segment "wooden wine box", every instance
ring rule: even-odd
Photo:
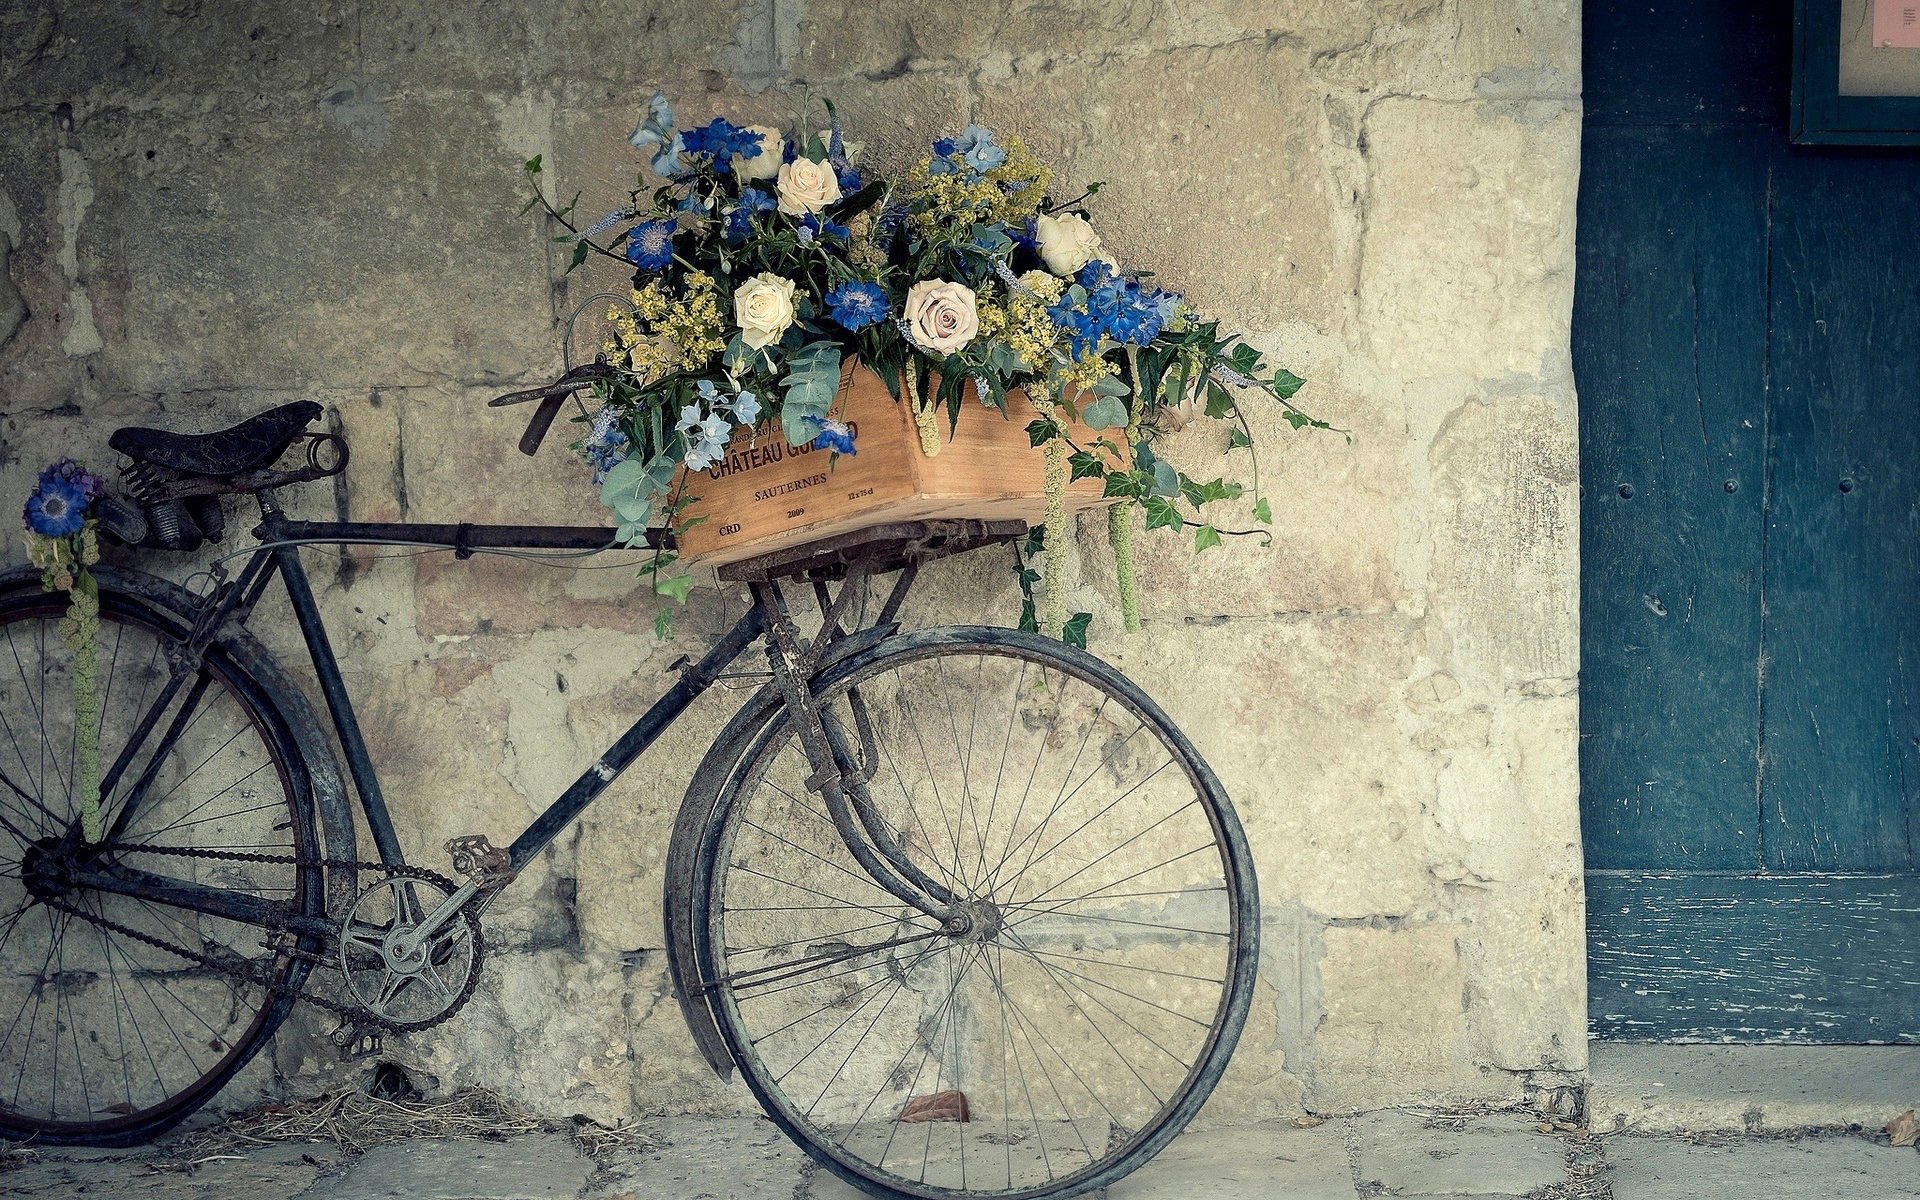
[[[1044,452],[1031,446],[1026,426],[1039,415],[1021,391],[1009,392],[1006,414],[969,399],[952,436],[944,408],[938,415],[944,445],[936,456],[923,453],[915,420],[875,373],[856,365],[845,371],[829,415],[854,429],[856,453],[834,456],[828,450],[789,446],[777,428],[738,429],[722,462],[703,472],[683,473],[684,494],[693,498],[682,519],[706,518],[680,535],[680,551],[684,561],[720,565],[882,523],[946,518],[1042,521],[1045,515]],[[1072,482],[1066,497],[1071,511],[1104,505],[1102,480],[1090,478]],[[1103,433],[1068,422],[1071,440],[1089,451]],[[1105,431],[1108,441],[1119,442],[1118,431]],[[1110,456],[1110,467],[1124,465]]]

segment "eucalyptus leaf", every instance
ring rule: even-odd
[[[1102,395],[1084,409],[1081,415],[1087,425],[1095,429],[1109,429],[1124,428],[1128,422],[1128,412],[1123,400],[1114,395]]]
[[[841,370],[841,350],[833,342],[821,341],[805,344],[788,355],[784,399],[781,411],[782,431],[788,442],[796,446],[805,446],[817,436],[817,430],[806,418],[825,419],[838,390]]]

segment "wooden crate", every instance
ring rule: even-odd
[[[969,398],[956,431],[935,457],[923,453],[915,420],[872,371],[856,366],[844,373],[830,416],[855,428],[856,454],[833,457],[828,451],[790,446],[776,429],[738,430],[722,463],[681,479],[692,501],[683,518],[708,518],[681,535],[680,550],[685,561],[719,565],[881,523],[946,518],[1044,520],[1044,452],[1031,446],[1026,427],[1038,414],[1020,391],[1009,393],[1006,416]],[[1069,485],[1068,504],[1073,511],[1103,505],[1101,479],[1082,479]],[[1073,442],[1089,450],[1101,435],[1083,425],[1069,425]],[[944,409],[939,416],[943,437],[948,424]]]

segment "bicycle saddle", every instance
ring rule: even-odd
[[[139,427],[121,428],[109,437],[109,447],[137,461],[197,475],[225,478],[272,464],[322,414],[322,405],[312,401],[301,401],[279,406],[221,431],[196,435]]]

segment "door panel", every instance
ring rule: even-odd
[[[1764,436],[1768,131],[1751,128],[1600,127],[1586,134],[1579,218],[1583,229],[1604,228],[1607,236],[1579,238],[1575,311],[1575,369],[1581,395],[1583,616],[1582,731],[1583,829],[1590,866],[1752,868],[1760,862],[1755,783],[1759,706],[1754,647],[1759,640]]]
[[[1920,795],[1920,729],[1915,710],[1920,674],[1920,266],[1920,157],[1793,149],[1781,152],[1774,215],[1770,419],[1772,482],[1767,529],[1763,800],[1765,866],[1782,871],[1913,870]]]

